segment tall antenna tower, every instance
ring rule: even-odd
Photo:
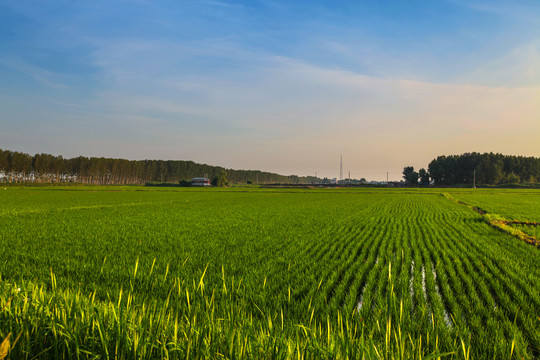
[[[340,154],[340,181],[344,180],[343,179],[343,172],[342,161],[342,157]]]

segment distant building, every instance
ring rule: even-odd
[[[211,184],[210,179],[202,177],[203,178],[192,178],[191,181],[191,185],[194,186],[211,186]]]

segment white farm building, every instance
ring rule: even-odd
[[[211,184],[210,179],[203,177],[199,178],[192,178],[191,181],[191,185],[194,186],[211,186]]]

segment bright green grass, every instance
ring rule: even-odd
[[[498,214],[509,220],[515,220],[540,222],[540,190],[526,190],[504,189],[493,190],[491,189],[471,189],[469,190],[456,190],[452,193],[452,197],[471,205],[477,206],[489,213]]]
[[[535,237],[536,239],[540,239],[540,226],[519,225],[518,225],[512,225],[513,227],[518,229],[530,235]]]
[[[0,337],[22,335],[13,349],[14,358],[56,358],[104,356],[130,358],[184,358],[188,357],[267,358],[311,357],[322,358],[380,358],[420,358],[449,351],[452,358],[511,358],[533,358],[539,356],[540,270],[539,250],[488,226],[479,214],[442,196],[437,190],[361,189],[357,190],[175,189],[128,187],[10,188],[0,191],[0,269],[2,284],[0,288]],[[536,214],[540,191],[474,193],[468,191],[452,192],[452,197],[480,206],[502,203],[517,204],[527,197],[528,214]],[[510,205],[498,209],[513,210]]]

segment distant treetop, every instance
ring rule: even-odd
[[[493,185],[498,184],[523,183],[535,183],[540,182],[540,158],[487,153],[482,154],[473,152],[459,155],[440,156],[430,162],[428,166],[428,171],[429,175],[436,185],[447,185],[470,184],[475,180],[477,184]]]
[[[196,177],[205,177],[212,178],[226,174],[225,181],[231,183],[246,183],[255,179],[261,184],[276,183],[308,182],[312,180],[307,177],[287,176],[255,170],[236,170],[203,164],[199,164],[192,161],[168,160],[129,160],[123,159],[87,157],[80,156],[75,158],[65,159],[61,156],[56,156],[48,154],[39,154],[31,155],[24,153],[0,149],[0,182],[27,182],[46,183],[69,182],[97,184],[144,184],[148,182],[177,183],[183,179],[188,179]]]

